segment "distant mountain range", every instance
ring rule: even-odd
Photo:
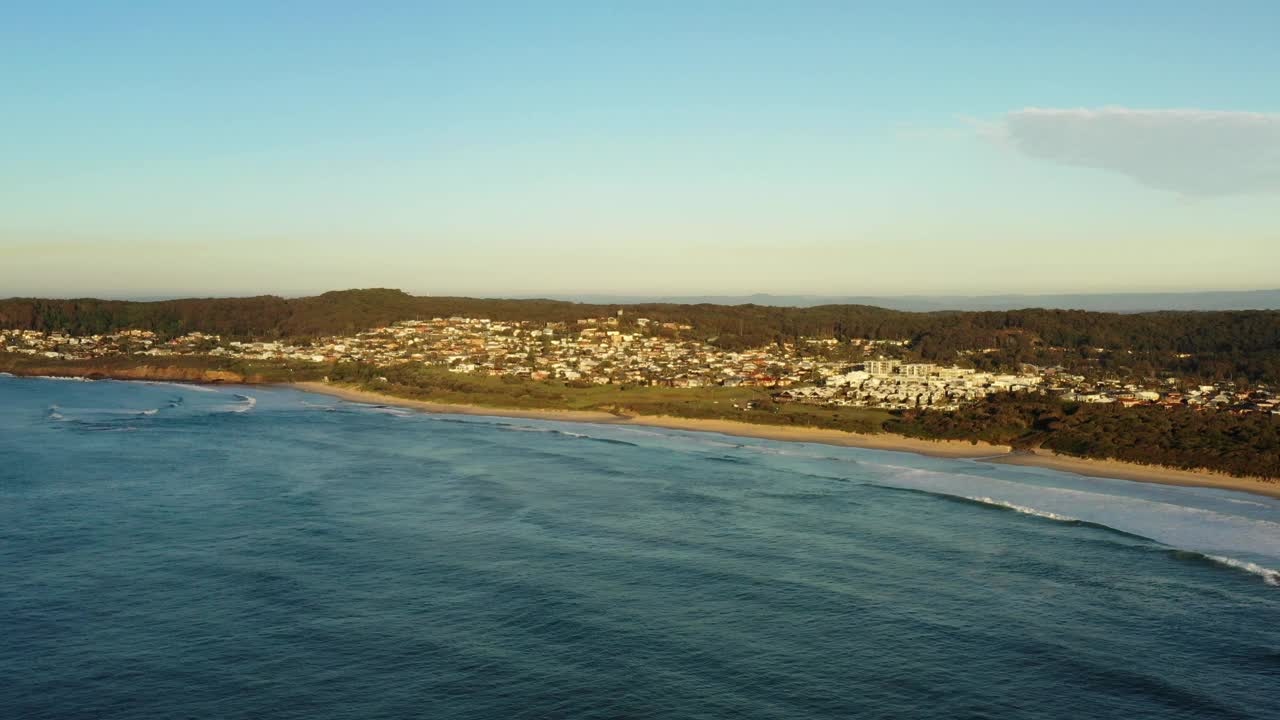
[[[922,312],[942,310],[981,311],[999,311],[1031,308],[1064,309],[1127,313],[1168,310],[1189,311],[1250,310],[1280,309],[1280,289],[1267,290],[1146,293],[958,296],[905,295],[901,296],[841,296],[757,294],[737,296],[633,296],[597,294],[591,295],[551,295],[544,298],[596,304],[621,304],[654,303],[736,305],[750,304],[783,307],[810,307],[822,305],[866,305],[902,311]]]

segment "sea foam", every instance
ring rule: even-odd
[[[979,503],[1012,510],[1024,514],[1064,522],[1079,522],[1078,518],[1072,517],[1038,509],[1006,501],[998,500],[989,497],[967,496],[966,499]]]
[[[237,405],[231,407],[228,411],[235,413],[243,413],[251,410],[257,405],[257,399],[253,397],[244,395],[237,394],[233,396],[240,401]]]
[[[1266,584],[1273,586],[1280,586],[1280,571],[1264,567],[1255,563],[1222,556],[1205,554],[1204,557],[1213,562],[1218,564],[1260,576]]]

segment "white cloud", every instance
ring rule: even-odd
[[[1100,110],[1031,108],[1008,113],[996,129],[1000,138],[1028,156],[1068,165],[1098,168],[1121,173],[1147,186],[1194,197],[1280,191],[1280,113],[1219,112],[1188,109],[1148,110],[1105,108]]]

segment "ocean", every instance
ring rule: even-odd
[[[414,413],[284,389],[0,378],[0,718],[451,718],[1279,718],[1280,692],[1280,500],[1227,491],[1134,483],[974,461],[636,427]]]

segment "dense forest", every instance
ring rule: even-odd
[[[908,412],[885,423],[885,430],[903,435],[933,439],[980,440],[1017,447],[1039,447],[1070,455],[1190,469],[1206,468],[1237,475],[1280,478],[1280,419],[1261,413],[1239,415],[1227,412],[1203,412],[1189,407],[1169,408],[1150,406],[1126,408],[1110,405],[1065,403],[1042,395],[1003,394],[992,395],[979,403],[950,412],[928,411]]]
[[[670,304],[596,305],[547,300],[500,300],[451,297],[415,297],[394,289],[334,291],[317,296],[291,299],[272,296],[142,302],[83,299],[57,300],[17,298],[0,301],[0,327],[91,334],[138,327],[169,337],[197,330],[235,337],[288,338],[346,334],[400,320],[462,315],[500,320],[567,321],[615,314],[624,308],[624,323],[640,317],[692,325],[696,336],[726,349],[739,349],[807,337],[910,339],[910,356],[932,361],[963,361],[981,368],[1008,368],[1020,363],[1061,366],[1075,371],[1108,370],[1146,377],[1163,372],[1220,379],[1280,381],[1280,311],[1160,312],[1125,314],[1035,309],[1008,311],[911,313],[861,305],[832,305],[802,308],[753,305]]]

